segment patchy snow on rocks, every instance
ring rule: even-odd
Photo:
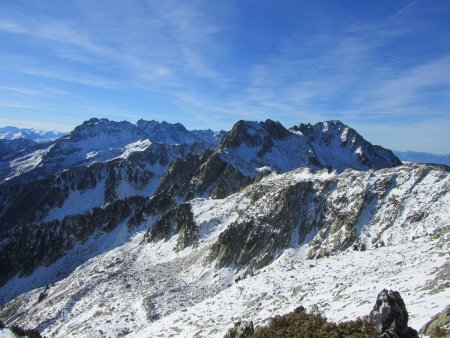
[[[273,173],[237,193],[222,199],[197,198],[188,202],[199,234],[198,243],[177,251],[178,233],[156,242],[147,241],[146,230],[155,225],[156,218],[149,218],[135,232],[129,233],[124,223],[110,234],[97,234],[95,241],[90,239],[66,254],[68,259],[81,250],[81,264],[63,279],[48,280],[49,288],[41,287],[21,295],[0,307],[0,315],[9,325],[14,323],[38,328],[46,336],[106,337],[115,336],[152,337],[221,337],[238,319],[253,320],[256,326],[266,324],[269,317],[290,312],[301,304],[309,310],[316,304],[322,314],[335,321],[351,320],[368,314],[378,293],[384,288],[400,291],[410,315],[410,326],[418,329],[435,314],[446,307],[450,294],[444,272],[449,263],[450,189],[450,173],[434,167],[417,165],[363,172],[348,170],[340,174],[323,170],[315,173],[308,169],[299,169],[281,174]],[[266,233],[288,231],[288,246],[269,246],[273,258],[257,269],[234,264],[219,266],[211,253],[218,244],[231,245],[234,241],[251,243],[252,233],[240,232],[243,224],[251,224]],[[301,207],[297,223],[287,228],[270,222],[277,214],[289,217],[280,201],[290,202],[297,192],[304,198]],[[6,286],[32,283],[44,271],[57,271],[58,262],[26,277],[17,277]],[[321,224],[322,228],[311,227],[301,241],[302,224]],[[93,243],[106,243],[94,249],[91,254],[86,254]],[[351,239],[350,243],[342,242],[339,233]],[[223,238],[233,230],[237,237]],[[122,240],[108,244],[116,236]],[[308,217],[315,211],[315,222]],[[313,198],[320,195],[324,202]],[[305,195],[304,188],[311,194]]]

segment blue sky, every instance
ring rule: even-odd
[[[370,141],[393,149],[450,153],[450,4],[449,0],[301,1],[246,1],[122,1],[48,0],[44,1],[0,0],[0,126],[11,125],[68,131],[90,117],[103,117],[134,122],[140,118],[183,123],[189,128],[229,129],[238,119],[256,120],[275,119],[289,127],[300,123],[339,119],[355,128]]]

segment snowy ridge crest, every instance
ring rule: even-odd
[[[100,252],[68,276],[44,292],[42,288],[24,294],[0,308],[0,316],[10,313],[20,304],[22,314],[18,322],[40,327],[48,336],[73,334],[87,338],[95,329],[114,336],[127,332],[139,337],[162,335],[193,336],[197,332],[207,336],[221,337],[236,318],[252,318],[258,324],[263,324],[265,318],[290,311],[300,304],[309,308],[318,303],[324,315],[336,321],[367,314],[380,285],[394,287],[405,295],[412,326],[419,327],[433,314],[443,308],[450,291],[439,276],[447,261],[449,228],[448,207],[450,200],[450,173],[431,166],[419,165],[384,169],[375,171],[314,172],[306,168],[279,174],[272,174],[223,199],[196,198],[176,208],[161,219],[148,218],[131,239],[106,252]],[[109,232],[78,246],[77,255],[95,250],[95,244],[111,239]],[[14,279],[1,289],[8,290],[33,279],[33,275],[24,279]],[[112,231],[118,233],[126,228],[126,223],[119,223]],[[35,302],[42,292],[46,294],[40,302]],[[56,274],[49,265],[48,273]],[[148,229],[153,232],[153,236],[146,235]]]

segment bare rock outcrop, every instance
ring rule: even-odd
[[[369,321],[376,329],[380,335],[380,338],[418,338],[418,332],[408,326],[408,315],[405,304],[398,291],[384,289],[378,294],[376,302],[369,316]]]
[[[224,338],[246,338],[253,334],[254,333],[254,329],[253,322],[251,321],[239,321],[234,324],[234,327],[229,329]]]

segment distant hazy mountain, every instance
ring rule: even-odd
[[[450,154],[436,154],[423,152],[405,151],[393,151],[402,161],[406,161],[420,163],[432,163],[450,165]]]
[[[0,128],[0,139],[12,140],[19,139],[25,139],[34,141],[39,143],[50,142],[65,135],[65,133],[56,131],[47,131],[39,130],[31,128],[29,129],[23,128],[19,128],[12,126],[8,126]]]

